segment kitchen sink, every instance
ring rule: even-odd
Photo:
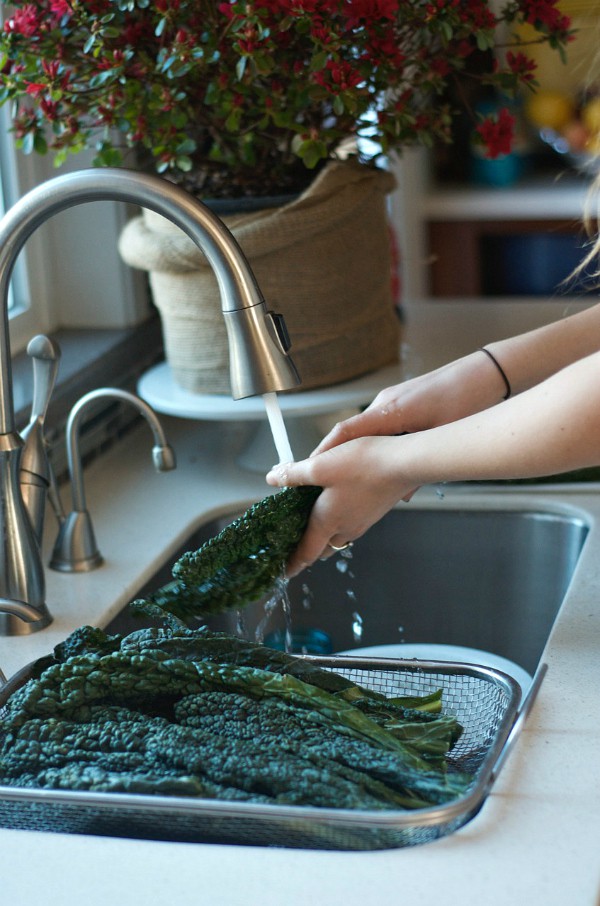
[[[584,515],[555,508],[488,508],[485,504],[456,508],[445,500],[442,505],[429,507],[405,506],[392,510],[349,550],[316,565],[288,583],[289,616],[279,603],[262,630],[266,643],[282,648],[286,631],[291,634],[292,650],[323,654],[361,647],[406,643],[464,646],[487,651],[510,660],[533,674],[570,582],[589,530]],[[170,580],[170,566],[184,550],[195,549],[218,532],[240,512],[238,508],[198,526],[178,551],[173,552],[135,597],[142,597]],[[241,613],[228,613],[206,620],[210,628],[241,633],[252,639],[265,619],[264,602],[251,605]],[[127,632],[148,624],[125,608],[107,627],[111,632]]]

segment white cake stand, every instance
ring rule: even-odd
[[[252,471],[265,472],[276,460],[276,453],[262,397],[250,397],[236,401],[225,394],[197,394],[185,390],[175,383],[170,366],[164,361],[142,374],[137,387],[139,395],[157,411],[168,415],[196,420],[239,421],[258,421],[257,429],[248,445],[238,458],[239,464]],[[373,400],[379,390],[405,379],[405,366],[400,362],[351,381],[319,389],[277,394],[293,453],[296,459],[305,458],[324,436],[317,417],[334,413],[350,414]]]

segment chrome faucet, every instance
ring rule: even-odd
[[[253,274],[237,242],[219,218],[192,196],[162,178],[123,169],[106,168],[79,171],[54,178],[29,191],[0,220],[0,298],[2,306],[0,321],[0,635],[23,634],[41,629],[52,620],[45,602],[45,582],[40,547],[23,500],[19,485],[19,469],[23,442],[15,426],[8,319],[8,291],[13,268],[18,255],[32,233],[55,214],[73,206],[97,200],[120,201],[150,209],[165,217],[183,230],[203,252],[216,275],[229,342],[232,397],[238,398],[291,389],[301,382],[290,356],[282,317],[268,311]]]
[[[67,453],[72,499],[72,510],[62,519],[50,563],[50,568],[64,572],[85,572],[93,570],[103,563],[103,558],[98,548],[90,514],[87,507],[84,487],[82,463],[79,447],[79,429],[89,405],[100,399],[112,399],[131,403],[147,421],[153,433],[154,445],[152,452],[154,464],[157,471],[168,471],[175,468],[175,454],[167,441],[161,425],[153,409],[138,396],[118,388],[100,388],[84,395],[71,410],[66,427]]]

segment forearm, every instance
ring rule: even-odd
[[[402,486],[407,481],[416,485],[441,481],[486,480],[529,477],[552,474],[593,465],[600,463],[600,353],[596,353],[569,366],[540,384],[500,405],[455,422],[403,438],[396,465],[402,476]]]
[[[324,488],[314,506],[306,533],[288,565],[290,576],[346,542],[358,538],[400,500],[408,500],[421,485],[448,482],[535,477],[577,469],[600,464],[600,351],[575,362],[535,386],[501,403],[455,420],[401,435],[383,431],[355,436],[301,462],[276,466],[266,478],[271,485],[313,484]]]
[[[574,362],[600,350],[600,304],[523,334],[503,340],[486,344],[507,374],[514,395],[530,388]]]
[[[500,341],[489,343],[486,347],[496,360],[497,365],[480,349],[434,371],[381,391],[365,411],[338,424],[316,449],[318,453],[352,439],[365,436],[416,433],[458,420],[494,406],[505,398],[507,388],[498,364],[506,376],[513,397],[531,388],[572,363],[600,350],[600,304],[569,317],[521,335]]]

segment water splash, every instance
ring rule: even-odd
[[[286,622],[286,650],[288,650],[288,624],[291,633],[291,607],[288,594],[288,580],[283,576],[275,580],[273,592],[263,605],[264,615],[259,622],[256,627],[254,635],[256,643],[263,644],[265,633],[269,626],[270,621],[273,614],[280,604],[282,606],[284,615]]]
[[[278,399],[276,392],[262,394],[263,401],[280,463],[292,462],[294,459]]]
[[[291,604],[288,593],[288,584],[287,580],[284,580],[284,586],[282,589],[282,595],[281,599],[285,623],[285,650],[287,653],[291,653],[293,649],[292,611]]]
[[[353,556],[351,548],[346,548],[338,553],[335,564],[337,570],[341,573],[348,576],[350,578],[354,578],[354,574],[350,569],[350,562]]]

